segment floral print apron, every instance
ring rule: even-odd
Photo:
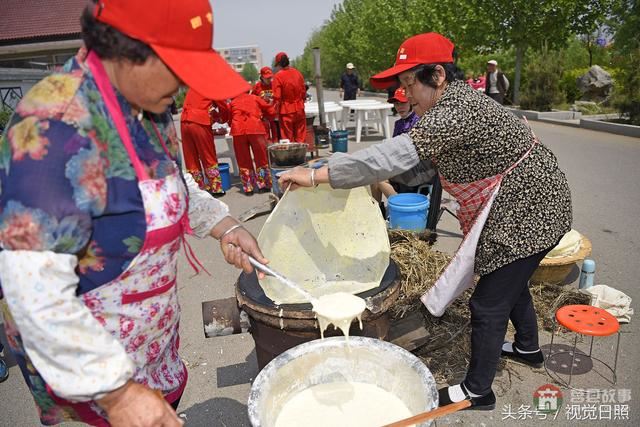
[[[146,225],[145,240],[139,253],[130,263],[125,271],[112,281],[79,296],[102,326],[120,341],[135,365],[134,381],[162,392],[166,400],[171,403],[181,396],[187,381],[187,370],[178,355],[179,341],[179,308],[176,283],[178,252],[185,233],[189,233],[187,191],[176,164],[173,172],[160,179],[151,178],[136,153],[113,88],[98,57],[92,51],[86,59],[136,173],[145,211]],[[42,385],[31,389],[40,412],[42,421],[48,424],[56,424],[64,421],[75,420],[98,426],[109,426],[105,414],[95,401],[74,403],[58,397],[46,384],[25,356],[25,364],[29,367],[30,380],[26,383]],[[8,339],[17,349],[20,354],[25,354],[19,335],[9,316],[5,312]],[[156,128],[160,140],[165,150],[170,155],[163,139]]]
[[[449,263],[432,288],[420,298],[423,303],[432,315],[439,317],[443,315],[447,307],[460,295],[474,284],[474,270],[476,249],[482,230],[490,212],[493,203],[499,191],[502,180],[516,167],[529,156],[538,141],[534,134],[534,142],[525,154],[516,162],[500,174],[469,183],[450,183],[440,174],[440,179],[444,190],[454,197],[459,205],[457,214],[464,236],[460,246]]]

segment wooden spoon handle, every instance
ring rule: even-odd
[[[453,413],[471,406],[471,401],[467,399],[463,400],[463,401],[450,404],[426,412],[383,426],[384,427],[407,427],[427,420],[436,418]]]

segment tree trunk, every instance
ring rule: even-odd
[[[515,74],[513,88],[513,105],[519,105],[520,86],[522,65],[524,52],[524,47],[521,45],[516,46],[516,51]]]

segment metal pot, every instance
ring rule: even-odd
[[[269,146],[268,149],[269,154],[272,164],[279,166],[296,166],[305,163],[307,150],[308,147],[306,143],[277,143]]]

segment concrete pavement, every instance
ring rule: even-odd
[[[563,169],[567,174],[573,195],[574,227],[593,241],[593,257],[597,264],[596,281],[618,288],[637,300],[640,296],[637,284],[640,276],[640,227],[637,222],[640,215],[640,141],[636,139],[531,121],[533,128],[542,141],[555,152]],[[223,262],[217,242],[211,239],[203,240],[190,239],[192,246],[212,276],[204,274],[194,277],[184,257],[181,258],[178,283],[182,307],[181,334],[181,355],[189,367],[189,382],[178,411],[189,426],[247,426],[246,401],[251,382],[257,373],[253,341],[249,334],[204,339],[200,302],[232,296],[238,272]],[[544,371],[514,365],[513,373],[499,372],[495,390],[498,395],[498,409],[489,413],[469,412],[452,415],[440,421],[440,425],[456,423],[471,425],[535,424],[546,423],[559,426],[579,424],[577,420],[567,421],[566,411],[561,411],[556,420],[541,421],[523,411],[517,412],[521,405],[533,405],[532,395],[535,389],[549,381]],[[596,376],[586,374],[585,386],[631,390],[628,420],[594,421],[595,425],[640,425],[637,395],[640,391],[637,376],[640,366],[635,353],[640,346],[636,319],[624,327],[618,372],[619,382],[617,386],[610,386]],[[17,368],[8,356],[11,378],[0,385],[0,426],[38,426],[35,409]],[[235,179],[234,187],[222,200],[230,206],[233,216],[267,200],[267,195],[243,196]],[[605,358],[612,357],[613,339],[607,338],[597,342],[596,351]],[[444,231],[457,233],[458,227],[453,218],[445,214],[439,226]],[[266,217],[262,216],[246,223],[246,227],[257,235]],[[453,251],[458,239],[441,235],[439,246]],[[379,137],[370,137],[358,146],[351,139],[350,152],[378,141]],[[527,420],[504,419],[505,405],[510,405],[513,413]],[[548,343],[549,335],[543,332],[540,337],[543,343]],[[335,99],[337,94],[329,91],[327,99]],[[570,393],[564,389],[566,404],[570,399]]]

